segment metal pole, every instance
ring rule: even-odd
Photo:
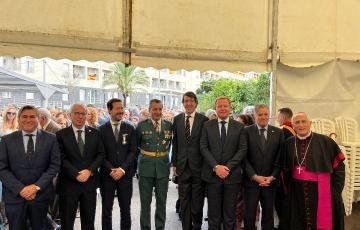
[[[158,70],[158,99],[161,100],[160,93],[160,76],[161,72],[162,71]]]
[[[43,82],[46,83],[46,61],[47,60],[43,59]],[[44,96],[43,107],[46,108],[48,107],[48,98],[45,98]]]
[[[279,0],[273,0],[272,19],[272,33],[271,54],[271,67],[272,71],[271,76],[271,86],[270,84],[271,90],[270,101],[271,113],[271,117],[275,117],[276,115],[276,103],[277,83],[277,76],[278,48],[277,44],[278,34],[278,14]]]

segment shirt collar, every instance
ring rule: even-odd
[[[112,120],[110,120],[111,125],[113,125],[113,126],[121,124],[122,121],[121,120],[117,122]]]
[[[83,130],[81,131],[85,132],[85,125],[81,128],[79,129],[72,125],[72,127],[75,133],[77,133],[78,130]]]
[[[191,118],[194,118],[195,116],[196,111],[194,111],[194,112],[190,114]],[[189,116],[185,111],[185,119],[188,115]]]
[[[311,129],[310,131],[306,136],[302,137],[298,135],[297,136],[298,139],[303,140],[304,140],[311,136],[312,132]]]
[[[37,134],[38,129],[35,129],[33,132],[29,133],[22,130],[22,135],[24,136],[28,134],[32,134],[32,135],[36,136]]]
[[[222,121],[226,121],[224,122],[229,123],[229,117],[225,118],[227,119],[222,119],[218,118],[218,123],[220,123]]]
[[[267,123],[266,127],[262,127],[257,124],[256,123],[258,130],[263,129],[265,129],[267,132],[268,128],[268,124]]]
[[[160,125],[162,120],[161,117],[158,121],[159,126]],[[155,124],[155,120],[154,120],[150,118],[153,124],[154,126]]]

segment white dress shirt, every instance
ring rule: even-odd
[[[227,118],[223,120],[223,119],[218,118],[218,122],[220,137],[221,135],[221,129],[222,125],[221,121],[225,121],[226,122],[225,125],[226,134],[228,130],[229,118],[228,116]]]
[[[24,131],[22,131],[23,139],[24,146],[25,152],[25,153],[27,152],[27,148],[28,142],[30,137],[25,135],[29,134],[33,134],[32,139],[33,139],[34,147],[34,152],[36,147],[37,130],[38,129],[34,129],[36,130],[30,133],[28,133]]]
[[[110,120],[111,126],[114,134],[115,136],[115,131],[116,125],[117,123],[119,134],[120,132],[121,122],[123,121],[118,121],[118,122]]]
[[[78,132],[76,131],[81,130],[82,130],[81,135],[82,139],[85,145],[85,125],[80,129],[79,129],[72,125],[73,130],[75,135],[76,140],[78,143]]]
[[[256,124],[259,131],[259,135],[261,135],[261,133],[260,129],[265,129],[264,134],[266,140],[267,138],[268,125],[265,126],[267,127],[262,127],[257,124]]]
[[[186,126],[186,122],[187,116],[191,116],[189,118],[190,130],[190,134],[192,133],[192,129],[194,121],[196,111],[195,113],[195,111],[189,115],[187,113],[183,114],[185,115],[184,118],[185,128]]]

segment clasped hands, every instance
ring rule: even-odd
[[[82,170],[78,172],[78,176],[75,178],[80,182],[86,182],[89,178],[91,175],[91,171],[87,169],[83,169],[85,170]]]
[[[37,186],[34,184],[30,184],[32,185],[25,186],[20,192],[20,196],[24,198],[24,199],[29,201],[34,200],[38,191]]]
[[[115,181],[119,180],[123,177],[124,173],[120,168],[112,168],[111,171],[110,175]]]
[[[221,179],[225,179],[229,174],[230,173],[230,169],[226,166],[222,165],[217,165],[214,170],[217,176],[221,178]]]
[[[253,180],[259,184],[259,186],[270,186],[271,182],[276,179],[272,176],[267,177],[256,175],[253,178]]]

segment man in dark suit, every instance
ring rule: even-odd
[[[104,157],[104,148],[100,132],[92,127],[85,126],[86,116],[86,107],[81,104],[74,104],[71,108],[70,116],[72,125],[56,133],[58,139],[62,161],[62,165],[58,179],[58,184],[61,224],[61,228],[66,230],[73,229],[78,203],[80,203],[80,208],[81,228],[84,230],[94,230],[94,224],[96,205],[96,190],[99,185],[99,176],[98,169],[102,162]]]
[[[101,184],[100,188],[102,199],[102,230],[112,230],[112,212],[115,192],[116,190],[121,216],[121,230],[131,229],[131,220],[130,209],[133,186],[132,178],[134,175],[134,162],[136,151],[136,136],[134,128],[132,125],[126,122],[122,122],[123,110],[122,100],[113,98],[106,103],[110,116],[110,120],[99,128],[104,143],[105,151],[105,158],[100,170],[100,177]]]
[[[26,229],[26,221],[29,220],[32,230],[42,230],[50,201],[54,197],[55,193],[52,181],[58,172],[60,167],[60,155],[57,141],[54,135],[37,129],[38,125],[38,112],[36,108],[32,106],[23,106],[19,112],[19,124],[20,130],[3,137],[0,143],[0,179],[3,184],[3,190],[6,213],[9,223],[10,230],[21,230]]]
[[[201,132],[204,122],[208,120],[207,117],[195,111],[198,103],[196,95],[192,92],[187,92],[183,95],[182,102],[186,112],[175,116],[173,124],[173,134],[172,163],[174,175],[178,176],[178,185],[180,204],[181,209],[182,229],[186,230],[201,229],[204,198],[204,191],[205,185],[201,178],[201,170],[203,162],[203,158],[200,152],[200,140]]]
[[[52,120],[50,111],[44,108],[40,108],[39,110],[38,108],[39,116],[39,122],[41,129],[54,134],[62,128],[56,123],[56,122]]]
[[[228,119],[231,111],[231,107],[230,100],[226,97],[220,97],[216,99],[215,105],[218,118],[205,122],[202,131],[200,142],[200,149],[204,159],[201,177],[207,183],[208,193],[208,222],[210,230],[216,230],[221,229],[221,223],[224,230],[234,230],[236,222],[236,200],[239,192],[242,175],[241,163],[246,154],[246,137],[243,125],[236,121]]]
[[[244,226],[246,230],[255,230],[256,209],[260,200],[260,202],[262,209],[262,215],[261,224],[263,230],[272,230],[274,226],[274,220],[273,213],[275,193],[276,186],[275,179],[278,178],[280,170],[279,161],[281,150],[281,145],[283,141],[283,132],[279,128],[269,125],[269,110],[267,106],[262,104],[255,105],[255,124],[250,126],[246,127],[247,143],[248,149],[244,166],[246,174],[244,177],[244,195],[245,213]]]

